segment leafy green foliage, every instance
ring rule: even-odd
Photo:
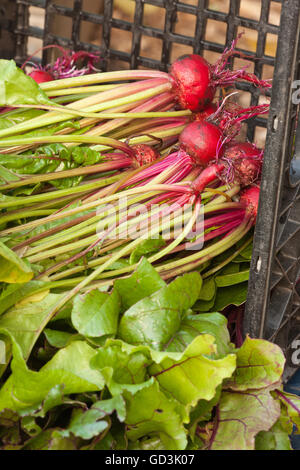
[[[56,294],[48,294],[38,301],[33,301],[29,298],[21,303],[16,305],[0,317],[0,328],[4,329],[12,335],[22,350],[23,357],[27,360],[32,349],[36,341],[46,324],[50,309],[51,309],[62,295]]]
[[[79,409],[74,411],[68,429],[61,433],[65,438],[73,435],[87,440],[99,435],[109,427],[109,421],[105,418],[110,415],[115,411],[116,411],[118,418],[122,423],[125,420],[126,408],[125,402],[122,396],[115,396],[113,398],[96,402],[87,410]]]
[[[240,449],[247,450],[253,450],[255,446],[255,436],[262,431],[267,431],[273,426],[280,416],[280,406],[279,402],[273,399],[270,393],[267,389],[259,389],[240,393],[236,393],[224,391],[221,396],[218,406],[216,422],[212,424],[216,427],[216,432],[210,446],[211,450],[221,450],[219,449],[234,450]]]
[[[127,435],[130,440],[135,441],[145,436],[154,435],[158,437],[164,449],[180,450],[185,448],[187,442],[186,437],[186,432],[183,423],[182,416],[183,410],[176,400],[166,396],[160,388],[156,381],[152,381],[143,388],[134,394],[126,393],[127,409],[127,414],[126,421],[128,428]]]
[[[190,273],[176,279],[168,285],[159,290],[150,296],[141,300],[127,310],[121,320],[119,328],[119,335],[123,340],[132,344],[148,344],[155,349],[160,349],[166,346],[171,337],[178,329],[183,315],[195,302],[200,292],[202,282],[199,273]]]
[[[11,365],[12,373],[1,389],[0,392],[0,410],[7,408],[16,411],[23,411],[30,408],[39,406],[53,387],[64,384],[64,394],[78,393],[92,391],[101,390],[104,385],[102,375],[97,371],[90,368],[89,363],[95,352],[86,342],[80,341],[74,342],[65,348],[58,351],[54,357],[43,367],[37,372],[28,369],[22,355],[20,348],[17,343],[13,339],[13,357]]]
[[[286,417],[283,415],[281,415],[277,422],[267,431],[260,431],[257,435],[255,441],[255,450],[292,450],[291,443],[289,437],[292,432],[291,428],[287,426]]]
[[[147,239],[145,240],[134,249],[130,256],[129,261],[130,259],[130,264],[135,264],[140,261],[141,258],[146,255],[153,254],[159,251],[159,249],[165,246],[165,242],[163,238],[159,238],[155,239]]]
[[[11,250],[3,243],[0,240],[0,282],[3,282],[11,284],[18,283],[24,283],[31,280],[33,276],[33,272],[29,264],[24,260],[20,258]]]
[[[25,283],[11,284],[2,290],[2,292],[0,295],[0,315],[11,307],[19,302],[26,297],[30,296],[43,287],[46,283],[42,281],[31,281]]]
[[[81,166],[93,165],[104,160],[99,152],[85,146],[67,147],[64,144],[54,143],[40,146],[33,152],[26,152],[19,155],[0,155],[0,183],[2,179],[2,184],[23,179],[23,184],[27,189],[26,182],[26,176],[49,173],[57,171],[64,171],[74,169]],[[49,183],[59,189],[66,189],[78,185],[84,177],[82,174],[78,176],[73,176],[57,179],[50,180]],[[61,126],[44,130],[47,134],[51,135],[60,130]],[[24,187],[15,190],[13,194],[17,195],[20,191],[24,192]],[[64,126],[74,126],[73,122],[66,122]],[[37,183],[33,183],[29,187],[35,187]]]
[[[0,91],[0,106],[11,106],[19,104],[27,104],[32,105],[43,104],[52,105],[52,102],[33,79],[25,74],[20,68],[18,68],[13,60],[8,61],[1,58],[0,63]]]
[[[116,280],[114,283],[114,287],[120,295],[123,309],[126,310],[139,301],[147,297],[166,286],[165,282],[162,280],[157,272],[147,260],[144,257],[139,264],[135,272],[127,278]]]
[[[45,111],[33,108],[31,109],[22,110],[18,109],[10,110],[6,113],[2,113],[0,119],[0,130],[8,128],[13,126],[17,124],[44,114],[46,112]]]
[[[105,335],[115,335],[117,331],[120,306],[120,301],[119,294],[115,290],[110,294],[98,290],[94,290],[85,295],[79,295],[75,298],[71,317],[74,328],[83,335],[90,337],[99,337]]]
[[[0,300],[0,307],[4,313],[0,317],[1,336],[12,349],[11,371],[0,388],[0,438],[3,449],[96,449],[145,449],[150,450],[217,449],[290,449],[289,436],[294,425],[299,427],[299,399],[282,391],[281,379],[285,358],[279,347],[266,341],[248,338],[238,350],[231,342],[226,318],[216,311],[199,313],[198,303],[215,305],[220,291],[243,286],[245,280],[238,284],[220,287],[215,276],[202,281],[199,272],[182,275],[167,285],[146,259],[142,258],[134,274],[114,282],[113,290],[106,292],[96,289],[77,296],[67,308],[48,324],[48,312],[62,294],[47,293],[37,281],[24,282],[16,288],[14,284],[3,290]],[[230,263],[218,276],[222,278],[240,275],[240,265]],[[228,305],[238,302],[234,295],[228,298]],[[13,305],[14,295],[20,304]]]

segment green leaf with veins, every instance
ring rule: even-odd
[[[43,332],[48,342],[52,347],[60,349],[66,347],[70,342],[80,340],[84,340],[83,336],[79,334],[70,333],[65,331],[55,330],[47,328],[43,330]]]
[[[15,172],[19,175],[26,175],[41,174],[53,171],[55,171],[61,162],[57,160],[55,160],[44,158],[33,158],[33,157],[41,155],[50,157],[55,156],[55,152],[48,154],[44,153],[42,147],[39,154],[19,155],[0,155],[0,164],[9,170],[13,170]]]
[[[148,262],[146,258],[143,258],[140,262],[134,273],[129,277],[122,279],[116,279],[114,283],[114,287],[120,295],[122,303],[123,311],[128,309],[139,301],[149,296],[160,289],[166,286],[166,284],[161,278],[153,266]]]
[[[232,262],[228,264],[218,272],[217,277],[220,275],[220,276],[225,275],[235,274],[239,272],[239,265],[235,263]],[[226,254],[225,252],[224,255]]]
[[[136,248],[134,250],[131,254],[129,259],[131,265],[138,263],[143,256],[156,253],[160,250],[160,248],[164,247],[166,244],[165,240],[162,238],[158,238],[156,239],[147,239],[145,240]]]
[[[76,410],[71,419],[69,426],[63,433],[64,436],[69,436],[71,433],[76,436],[87,440],[99,435],[102,432],[109,427],[109,423],[105,417],[111,415],[115,410],[121,422],[125,420],[126,412],[125,402],[122,396],[118,395],[110,399],[98,401],[92,405],[90,409],[86,410]]]
[[[216,285],[213,277],[211,277],[203,281],[203,284],[199,295],[198,300],[209,301],[213,299],[215,295],[216,291]]]
[[[97,289],[94,289],[86,294],[80,294],[76,296],[73,302],[73,308],[71,316],[73,326],[77,331],[83,335],[91,337],[100,337],[106,335],[115,335],[117,331],[120,308],[120,298],[117,290],[113,290],[110,294],[101,291]]]
[[[248,270],[230,274],[225,274],[219,275],[215,277],[215,280],[217,287],[224,287],[231,286],[237,284],[239,284],[245,281],[248,281],[249,277],[249,268]]]
[[[12,106],[20,104],[25,104],[34,105],[41,104],[54,105],[51,101],[34,80],[28,76],[19,68],[18,68],[13,60],[8,60],[0,59],[0,106]]]
[[[101,433],[109,427],[109,423],[104,412],[92,408],[86,411],[79,409],[74,409],[70,424],[68,429],[61,432],[62,436],[68,437],[72,434],[83,439],[92,439],[93,437],[101,435]]]
[[[162,352],[152,351],[151,355],[155,363],[149,367],[149,373],[154,376],[164,391],[184,405],[195,406],[200,399],[211,400],[215,395],[216,389],[222,382],[226,378],[231,377],[235,369],[236,363],[236,358],[235,354],[229,354],[219,360],[217,356],[214,336],[203,334],[196,337],[182,353]]]
[[[175,352],[183,351],[193,340],[195,338],[201,334],[209,334],[214,336],[217,348],[218,356],[222,356],[227,354],[232,351],[233,346],[230,342],[230,338],[227,326],[227,322],[226,317],[216,312],[214,313],[203,313],[196,315],[187,315],[182,321],[179,329],[170,340],[165,350]]]
[[[14,181],[18,181],[20,178],[12,171],[7,169],[0,164],[0,180],[1,184],[9,183]]]
[[[300,397],[294,394],[289,393],[285,391],[279,389],[274,392],[279,400],[280,400],[291,425],[295,425],[297,430],[296,434],[300,434]]]
[[[103,347],[98,350],[92,359],[90,365],[102,374],[109,390],[112,395],[118,395],[124,390],[136,390],[143,387],[147,378],[146,374],[147,370],[147,366],[151,364],[152,360],[149,356],[148,348],[141,346],[135,347],[127,344],[119,340],[114,340],[108,339]]]
[[[6,113],[2,113],[0,119],[0,130],[5,129],[16,125],[30,119],[43,115],[46,111],[42,110],[31,108],[33,109],[22,110],[18,109],[10,110]]]
[[[134,393],[125,392],[124,394],[126,399],[127,407],[126,423],[127,427],[127,436],[129,440],[135,442],[144,437],[148,436],[154,438],[159,438],[164,450],[181,450],[185,449],[187,442],[186,435],[186,431],[183,424],[183,418],[184,412],[183,407],[179,405],[177,401],[165,395],[161,390],[157,382],[149,382],[144,388]]]
[[[269,431],[262,431],[257,434],[255,441],[255,450],[292,450],[292,448],[289,436],[292,432],[292,427],[287,426],[287,422],[288,418],[286,416],[282,415]]]
[[[7,285],[0,295],[0,315],[14,305],[19,302],[26,297],[29,296],[44,286],[46,283],[42,281],[30,281],[26,283],[13,284]]]
[[[234,390],[238,390],[257,389],[271,385],[278,382],[281,378],[284,369],[285,359],[282,350],[277,345],[262,339],[252,339],[247,337],[242,346],[236,351],[237,361],[237,367],[232,379],[228,380],[225,387]]]
[[[48,321],[49,313],[53,307],[62,296],[64,294],[48,294],[46,297],[38,301],[30,301],[30,299],[25,303],[21,303],[13,307],[0,317],[0,328],[8,331],[19,345],[22,351],[23,357],[27,360],[35,343]]]
[[[189,436],[192,441],[196,441],[197,439],[196,433],[197,429],[199,423],[203,422],[207,422],[211,420],[213,410],[218,403],[219,402],[222,390],[222,385],[219,385],[216,390],[215,396],[209,401],[205,400],[199,400],[196,406],[191,410],[190,415],[189,432]]]
[[[9,364],[12,352],[12,346],[11,342],[10,337],[5,334],[0,333],[0,377],[1,377],[7,368]]]
[[[260,431],[268,431],[276,422],[280,415],[280,405],[278,401],[273,399],[269,390],[265,388],[258,390],[248,390],[236,392],[224,391],[219,402],[216,417],[213,425],[214,429],[209,447],[212,450],[255,450],[255,438]]]
[[[212,335],[202,334],[193,339],[186,349],[182,352],[160,352],[145,346],[133,346],[118,340],[108,340],[104,347],[100,349],[92,360],[90,365],[101,372],[112,395],[118,394],[125,390],[135,391],[144,387],[149,374],[154,377],[166,393],[185,406],[195,406],[199,399],[211,400],[214,396],[216,389],[224,379],[231,376],[235,368],[235,354],[229,354],[219,359],[216,353],[215,339]]]
[[[11,250],[3,243],[0,240],[0,282],[11,283],[24,283],[31,280],[33,276],[33,272],[31,268],[29,263],[20,258]]]
[[[22,430],[32,437],[38,434],[42,431],[41,427],[37,425],[35,418],[30,416],[27,416],[21,419],[21,426]]]
[[[73,438],[63,437],[60,432],[60,429],[53,429],[49,428],[51,429],[44,430],[39,434],[28,441],[21,450],[77,450],[77,441]]]
[[[40,417],[44,418],[49,410],[58,406],[62,404],[68,399],[64,397],[64,384],[58,384],[53,387],[49,390],[42,402],[37,405],[30,406],[25,409],[18,410],[20,416],[28,416],[32,415],[37,418]]]
[[[53,387],[64,383],[64,394],[80,393],[98,391],[102,389],[104,385],[104,381],[101,373],[96,370],[91,368],[89,364],[96,351],[83,341],[74,342],[65,348],[57,352],[50,361],[37,372],[28,369],[22,355],[21,349],[13,339],[13,357],[11,365],[12,373],[3,386],[0,391],[0,410],[7,408],[18,411],[24,410],[37,406],[43,402]]]
[[[196,312],[209,312],[214,307],[215,303],[216,293],[212,299],[207,301],[205,300],[199,300],[194,304],[193,309]],[[219,310],[221,310],[220,308]]]
[[[189,308],[193,306],[197,299],[201,290],[202,280],[199,273],[189,273],[177,278],[169,284],[151,295],[139,301],[127,310],[124,314],[120,322],[118,334],[121,339],[131,344],[146,344],[157,350],[164,349],[172,337],[179,329],[183,315]]]
[[[212,308],[216,311],[222,311],[226,307],[230,305],[240,306],[242,304],[246,301],[248,289],[248,282],[244,282],[239,284],[226,287],[218,288],[215,301]]]

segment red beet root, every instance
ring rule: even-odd
[[[227,66],[229,58],[235,55],[242,55],[235,48],[237,42],[242,34],[239,34],[230,47],[225,49],[219,60],[214,65],[210,64],[202,57],[195,54],[185,55],[177,59],[171,66],[170,71],[170,75],[174,83],[174,90],[177,100],[184,109],[189,109],[194,112],[199,112],[205,109],[213,99],[217,87],[224,87],[233,85],[238,80],[247,81],[261,88],[270,88],[271,84],[267,81],[261,80],[253,74],[246,72],[246,66],[239,70],[231,71]]]
[[[248,214],[254,218],[255,223],[256,219],[258,208],[260,189],[260,188],[256,186],[252,186],[248,188],[247,188],[241,193],[240,202],[244,203],[246,205],[247,209],[246,209]]]
[[[226,171],[224,176],[226,181],[234,181],[244,187],[248,186],[258,180],[261,173],[263,160],[263,152],[251,143],[244,142],[242,143],[238,143],[232,144],[226,148],[223,159],[225,164]]]
[[[57,58],[54,63],[50,63],[42,68],[38,65],[34,65],[34,69],[29,75],[38,83],[40,83],[60,79],[84,75],[96,71],[94,64],[99,60],[99,56],[85,51],[80,51],[74,52],[57,45],[48,45],[35,52],[34,55],[41,50],[52,49],[56,49],[61,52],[62,56]],[[86,65],[78,68],[76,63],[81,61],[85,59]],[[22,69],[24,69],[25,65],[31,60],[33,56],[31,56],[22,64]]]
[[[137,144],[130,147],[134,151],[136,163],[137,163],[137,167],[139,167],[144,165],[149,164],[157,160],[160,156],[159,152],[155,149],[146,144]]]
[[[54,80],[54,77],[49,73],[43,70],[35,69],[37,70],[34,70],[28,75],[38,83],[40,83],[52,81]]]
[[[212,100],[215,93],[215,87],[211,86],[210,67],[209,63],[203,58],[195,54],[182,56],[171,65],[170,72],[174,82],[177,98],[181,106],[185,109],[189,109],[192,111],[202,111]]]
[[[205,167],[209,164],[210,161],[222,155],[222,148],[221,144],[223,139],[223,135],[220,129],[214,124],[204,121],[201,122],[195,121],[186,126],[179,138],[179,142],[181,146],[193,159],[196,164]]]
[[[212,103],[210,103],[204,110],[194,115],[194,119],[197,121],[203,121],[205,120],[212,115],[215,114],[218,109],[218,107],[216,104]]]
[[[220,174],[224,168],[224,164],[220,163],[216,163],[218,164],[213,164],[204,169],[200,174],[194,181],[192,184],[192,187],[196,193],[200,194],[208,185],[210,183],[214,181],[215,179],[220,178]]]

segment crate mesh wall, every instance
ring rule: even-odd
[[[247,122],[244,130],[249,140],[262,144],[268,131],[259,216],[257,222],[248,297],[246,307],[245,332],[257,337],[264,337],[279,344],[286,352],[288,358],[287,377],[295,367],[291,361],[294,342],[300,338],[300,288],[297,292],[296,279],[300,278],[300,191],[298,182],[300,178],[300,134],[295,138],[297,104],[291,104],[292,81],[300,77],[298,64],[299,0],[256,0],[252,10],[247,9],[244,0],[117,0],[126,3],[127,14],[123,14],[115,0],[18,0],[14,1],[0,0],[0,50],[2,58],[13,58],[21,65],[35,49],[44,45],[57,44],[70,49],[101,52],[101,69],[108,70],[124,68],[154,68],[166,71],[170,63],[180,54],[196,52],[213,62],[240,32],[246,31],[236,47],[245,56],[231,60],[230,66],[235,68],[249,63],[249,70],[265,79],[273,77],[277,42],[279,36],[274,82],[274,89],[269,120],[265,117],[258,117]],[[239,83],[237,87],[241,90],[240,101],[246,106],[261,103],[265,99],[257,89],[247,83]],[[49,49],[37,55],[37,60],[49,60]],[[61,21],[63,25],[63,33],[56,34],[56,26]],[[94,36],[90,39],[87,33],[90,25],[94,28]],[[275,13],[281,10],[281,22],[276,24]],[[213,34],[217,28],[219,35]],[[37,23],[38,16],[43,19]]]

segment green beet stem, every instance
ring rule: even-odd
[[[67,78],[49,82],[41,83],[40,86],[44,91],[55,90],[79,86],[91,85],[97,83],[103,83],[113,81],[133,80],[137,80],[157,78],[163,78],[169,81],[169,77],[167,73],[158,71],[154,71],[130,70],[124,71],[106,72],[84,75],[85,76]]]
[[[118,173],[117,175],[101,179],[99,181],[91,183],[86,183],[82,185],[75,187],[52,191],[47,192],[31,196],[19,198],[15,201],[9,201],[0,203],[0,208],[4,208],[20,206],[28,205],[40,202],[48,201],[64,196],[68,196],[71,194],[82,193],[106,186],[119,180],[120,176]],[[78,208],[78,213],[86,208],[82,206]],[[6,229],[9,230],[13,230],[9,233],[13,233],[15,231],[13,227],[12,229]],[[99,200],[95,205],[99,204]],[[61,214],[58,218],[62,217]],[[52,220],[46,220],[50,222]]]
[[[221,263],[210,270],[201,275],[204,280],[205,279],[214,274],[224,267],[236,258],[252,241],[254,236],[250,236],[243,245],[232,254],[232,255],[227,258]]]
[[[96,173],[104,172],[113,170],[114,162],[109,162],[109,161],[93,165],[76,168],[69,170],[58,171],[45,174],[38,174],[30,177],[26,177],[19,181],[14,182],[3,185],[0,185],[0,191],[16,188],[21,186],[50,181],[71,177]],[[121,153],[119,157],[122,157]]]
[[[149,87],[146,82],[142,82],[135,87],[137,91],[136,93],[132,84],[119,86],[115,89],[100,93],[80,100],[70,104],[66,107],[55,107],[55,111],[51,111],[39,117],[33,118],[9,128],[0,130],[0,138],[7,136],[21,133],[49,125],[58,123],[69,119],[79,114],[86,113],[97,113],[101,111],[145,99],[170,90],[171,85],[167,82],[156,87]],[[101,115],[97,115],[97,118],[101,119]]]
[[[102,85],[86,86],[70,88],[66,88],[60,89],[55,91],[55,98],[59,96],[62,96],[78,94],[79,97],[82,94],[87,94],[91,93],[92,94],[109,90],[116,88],[119,85],[115,85],[114,84],[110,85]],[[45,90],[46,95],[51,97],[53,95],[53,91]]]

